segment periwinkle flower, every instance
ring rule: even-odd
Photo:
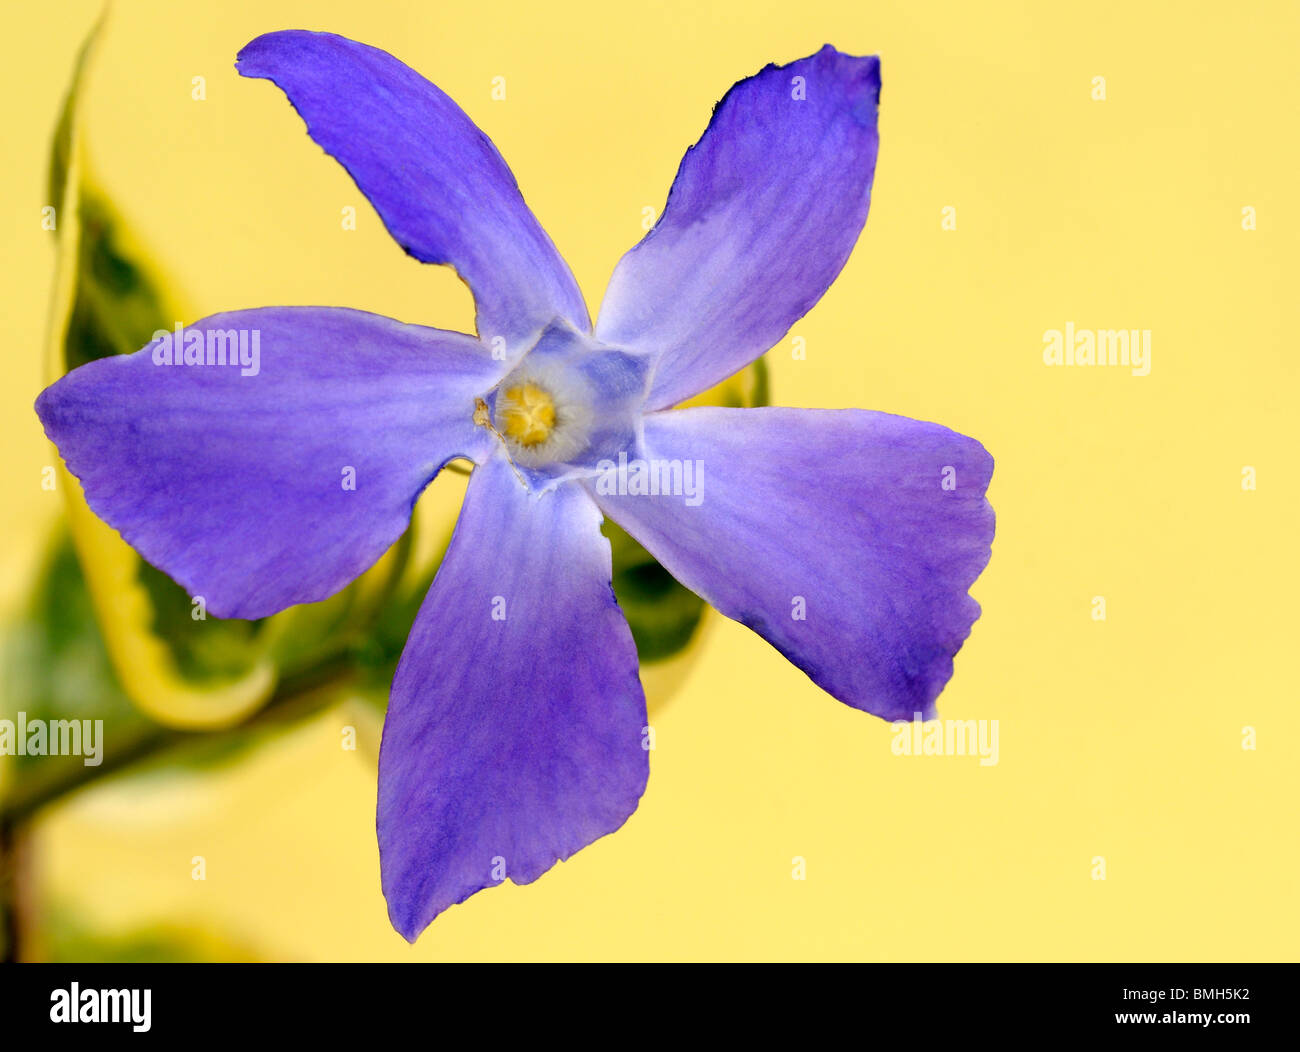
[[[381,747],[377,823],[383,885],[394,927],[412,941],[439,912],[507,876],[524,884],[626,821],[647,784],[646,713],[633,639],[611,589],[611,548],[599,529],[604,515],[621,525],[688,588],[764,637],[836,699],[889,720],[929,714],[980,609],[966,592],[988,561],[994,522],[985,494],[993,463],[979,443],[937,425],[866,410],[672,408],[753,362],[817,301],[845,264],[867,216],[877,152],[878,60],[823,50],[737,83],[717,106],[705,135],[685,154],[660,221],[617,265],[594,328],[571,272],[530,212],[495,146],[442,91],[385,52],[334,35],[291,30],[258,37],[239,53],[239,73],[276,82],[305,120],[310,136],[347,169],[400,245],[420,261],[453,265],[475,295],[477,338],[335,307],[273,307],[215,315],[193,325],[175,364],[156,364],[156,346],[81,366],[41,394],[36,409],[93,509],[145,557],[226,618],[256,618],[332,595],[374,563],[405,531],[417,495],[453,458],[475,463],[458,525],[396,669]],[[214,363],[213,351],[254,330],[261,340],[257,372]],[[629,463],[664,484],[628,484]],[[695,500],[677,481],[695,468]],[[342,470],[354,471],[355,490],[339,484]]]

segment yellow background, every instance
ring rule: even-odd
[[[703,132],[712,105],[736,79],[831,42],[844,51],[882,55],[881,154],[868,228],[838,282],[792,333],[806,339],[807,361],[792,360],[788,340],[770,355],[775,403],[798,406],[862,406],[938,421],[980,439],[998,461],[990,494],[999,518],[992,562],[973,590],[984,609],[939,705],[942,717],[1000,720],[1000,762],[890,755],[890,727],[833,701],[748,630],[714,615],[677,692],[651,688],[657,742],[649,791],[629,824],[528,887],[488,890],[442,916],[412,949],[389,928],[379,891],[372,761],[339,748],[340,712],[319,718],[242,766],[166,784],[121,781],[47,812],[35,839],[42,896],[110,932],[165,922],[199,926],[274,959],[682,958],[1021,959],[1282,959],[1296,956],[1296,599],[1295,299],[1300,25],[1297,4],[773,2],[699,3],[126,3],[116,6],[87,95],[90,162],[122,212],[200,316],[220,309],[302,303],[349,305],[424,324],[470,328],[471,300],[452,273],[404,257],[342,169],[322,154],[276,88],[236,76],[233,56],[252,37],[275,28],[326,28],[387,49],[443,87],[495,141],[595,308],[615,261],[641,234],[642,208],[660,208],[683,151]],[[61,504],[38,483],[52,456],[34,416],[54,240],[40,226],[48,139],[95,2],[6,5],[3,255],[4,610],[13,610]],[[1152,374],[1043,365],[1044,330],[1077,327],[1152,329]],[[343,206],[358,206],[358,230],[341,230]],[[207,857],[208,880],[189,878],[194,854]],[[1258,468],[1258,490],[1242,491],[1242,466]],[[941,230],[941,208],[957,208],[957,230]],[[1242,230],[1242,207],[1257,208],[1258,230]],[[1257,728],[1258,750],[1242,750],[1244,726]],[[202,75],[207,101],[191,100],[191,77]],[[1106,597],[1108,620],[1091,619],[1095,595]],[[1092,77],[1105,76],[1107,100],[1092,100]],[[506,101],[489,96],[494,76],[506,77]],[[806,858],[807,880],[792,880],[793,857]],[[430,498],[455,503],[449,481]]]

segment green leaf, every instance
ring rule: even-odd
[[[39,582],[28,605],[8,629],[0,677],[3,688],[0,717],[17,722],[20,711],[30,725],[33,721],[76,720],[103,721],[101,766],[111,767],[155,744],[165,732],[139,712],[123,692],[112,669],[97,623],[81,569],[66,531],[60,530],[46,557]],[[7,758],[11,766],[5,803],[46,794],[60,786],[79,783],[87,774],[84,756],[13,756]]]
[[[74,63],[72,79],[68,93],[61,107],[52,142],[47,185],[50,204],[60,205],[65,197],[68,172],[71,162],[74,139],[75,115],[85,71],[102,29],[107,10],[105,10],[87,35]]]
[[[149,718],[128,698],[113,667],[79,560],[66,530],[60,529],[48,552],[28,605],[7,628],[0,664],[0,718],[16,723],[22,712],[29,727],[36,721],[83,720],[102,721],[100,763],[87,767],[84,756],[50,755],[1,756],[0,814],[28,814],[33,807],[96,778],[129,767],[133,775],[168,778],[178,771],[208,770],[231,763],[300,720],[345,696],[331,686],[347,684],[348,664],[315,662],[309,671],[283,675],[267,706],[247,721],[231,728],[191,733],[167,727]]]
[[[129,354],[148,345],[158,330],[171,330],[180,318],[179,311],[137,246],[132,243],[126,225],[105,196],[83,176],[78,188],[77,210],[78,234],[76,288],[71,317],[64,341],[63,367],[66,372],[92,360],[115,354]]]
[[[695,633],[706,608],[703,600],[680,584],[638,543],[612,521],[606,519],[601,530],[610,541],[613,560],[613,586],[616,597],[631,629],[641,663],[666,660],[685,648]]]

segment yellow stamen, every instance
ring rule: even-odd
[[[534,383],[526,382],[504,390],[498,409],[498,417],[505,435],[521,446],[533,447],[546,441],[554,427],[556,418],[554,402],[549,392]]]

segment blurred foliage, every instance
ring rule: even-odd
[[[39,583],[25,609],[9,628],[0,679],[3,699],[0,717],[16,720],[18,712],[25,712],[27,720],[102,720],[113,732],[103,737],[104,763],[112,764],[117,754],[151,740],[160,729],[133,705],[122,690],[110,664],[78,561],[65,531],[61,531],[48,553]],[[7,794],[39,795],[80,780],[86,769],[82,756],[38,756],[12,755],[10,784]]]
[[[770,404],[770,388],[769,371],[765,358],[760,357],[748,366],[712,387],[681,403],[677,408],[686,408],[698,406],[718,406],[730,408],[745,408],[766,406]]]
[[[81,920],[67,908],[55,908],[47,911],[41,935],[40,958],[47,962],[94,963],[256,963],[260,957],[249,947],[202,928],[173,924],[161,924],[135,929],[117,934],[106,934]]]
[[[612,582],[616,597],[632,631],[639,659],[644,662],[663,660],[675,654],[688,644],[703,617],[705,606],[704,601],[680,584],[638,543],[612,520],[606,519],[601,530],[610,541],[614,566]]]

